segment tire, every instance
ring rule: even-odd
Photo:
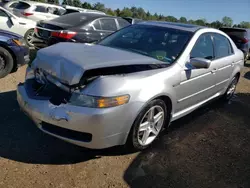
[[[9,51],[4,48],[0,47],[0,78],[2,78],[8,75],[12,70],[14,66],[14,60],[12,56]]]
[[[229,101],[233,97],[236,90],[236,87],[239,80],[239,77],[238,76],[234,76],[225,93],[222,98],[224,101]]]
[[[159,137],[160,133],[165,125],[168,118],[167,111],[167,107],[164,101],[160,99],[155,99],[150,102],[139,114],[136,119],[132,127],[129,135],[127,141],[126,145],[131,149],[134,150],[142,150],[147,148],[148,147]],[[155,120],[158,114],[159,120],[159,121],[155,123],[152,118],[148,122],[148,119],[152,113],[149,113],[153,111],[151,110],[153,109]],[[147,134],[149,134],[149,136],[147,140],[143,139],[144,135],[146,139]],[[159,114],[162,114],[161,119]]]
[[[30,29],[25,33],[24,38],[25,40],[27,45],[30,47],[33,47],[34,46],[30,40],[33,39],[30,37],[32,37],[34,33],[34,29]]]

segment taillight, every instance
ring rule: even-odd
[[[248,43],[249,40],[247,38],[243,38],[242,41],[244,43]]]
[[[24,13],[21,13],[25,16],[30,16],[34,14],[32,13],[22,12]]]
[[[68,31],[61,31],[57,32],[51,32],[51,36],[62,38],[66,39],[70,39],[74,37],[77,33],[78,32]]]

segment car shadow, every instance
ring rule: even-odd
[[[124,174],[124,179],[130,187],[141,187],[145,185],[148,187],[203,187],[250,187],[250,118],[249,114],[250,108],[250,94],[246,93],[238,93],[231,101],[227,103],[217,100],[174,122],[159,140],[149,148],[141,153],[135,158],[127,169]]]
[[[16,100],[16,91],[9,91],[11,92],[0,93],[0,102],[1,106],[0,110],[1,118],[0,145],[0,157],[8,159],[26,163],[39,164],[72,164],[89,160],[99,158],[100,156],[113,155],[120,155],[123,153],[125,154],[121,147],[115,147],[104,150],[92,150],[80,147],[70,144],[48,135],[39,130],[31,120],[22,112],[21,112],[18,104]]]
[[[244,78],[248,79],[249,81],[250,79],[250,71],[248,72],[246,72],[244,76]]]

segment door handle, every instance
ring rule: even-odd
[[[213,75],[214,74],[217,72],[217,69],[214,69],[211,71]]]

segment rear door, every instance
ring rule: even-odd
[[[115,18],[102,18],[98,20],[100,20],[100,24],[101,28],[99,35],[100,33],[100,39],[102,39],[114,32],[118,30],[117,24]]]
[[[47,20],[52,19],[51,16],[52,15],[48,13],[48,8],[45,6],[40,5],[36,5],[35,9],[34,10],[34,15],[31,16],[33,20],[38,21],[43,20]]]
[[[231,75],[232,75],[233,69],[234,64],[237,59],[235,59],[234,52],[230,42],[225,36],[215,33],[212,34],[213,39],[215,55],[215,58],[213,62],[216,66],[216,90],[219,91],[223,89],[227,86]]]

